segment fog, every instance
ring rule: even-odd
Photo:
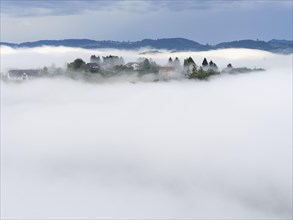
[[[127,50],[105,49],[86,49],[63,47],[50,47],[48,46],[32,48],[22,48],[16,49],[4,46],[0,46],[1,54],[1,72],[4,73],[13,68],[40,68],[53,65],[59,67],[66,67],[66,64],[77,58],[82,58],[84,61],[89,62],[90,56],[94,54],[98,56],[105,56],[110,54],[123,57],[126,62],[136,61],[140,57],[152,58],[156,63],[163,65],[167,63],[169,57],[173,58],[178,57],[183,65],[183,59],[184,59],[190,56],[193,58],[197,65],[201,65],[203,58],[205,57],[209,60],[214,60],[220,69],[226,67],[228,63],[232,63],[235,66],[245,66],[252,67],[256,66],[269,68],[278,67],[275,62],[278,61],[278,64],[282,66],[286,65],[289,66],[288,60],[290,60],[290,56],[282,56],[265,51],[248,49],[225,49],[209,51],[195,52],[186,52],[166,51],[162,50],[158,51],[150,48],[145,48],[133,51]],[[158,53],[150,53],[155,50]]]
[[[138,82],[132,85],[127,78],[114,83],[107,82],[91,84],[76,80],[59,78],[31,80],[21,83],[1,82],[1,219],[46,219],[149,218],[240,219],[292,219],[292,55],[279,55],[261,51],[242,49],[228,49],[205,52],[164,52],[142,56],[150,57],[159,64],[165,64],[170,56],[179,58],[182,64],[184,58],[191,56],[199,65],[204,57],[211,59],[221,68],[232,62],[233,66],[262,67],[267,71],[244,74],[225,74],[213,77],[206,81],[183,79],[152,83]],[[36,68],[53,64],[61,67],[78,57],[88,60],[91,54],[123,56],[126,62],[135,61],[142,51],[90,50],[58,47],[54,48],[13,49],[1,46],[1,72],[5,74],[9,68]]]

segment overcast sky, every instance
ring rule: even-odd
[[[149,38],[155,39],[159,38],[180,37],[187,38],[202,43],[208,43],[213,44],[226,41],[245,39],[258,39],[267,41],[274,38],[279,39],[292,39],[292,0],[260,1],[177,1],[104,1],[86,0],[82,1],[56,0],[47,1],[1,0],[1,41],[8,42],[21,42],[48,39],[87,38],[87,39],[104,40],[134,41]]]

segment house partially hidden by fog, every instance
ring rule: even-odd
[[[176,71],[176,67],[174,66],[161,66],[159,69],[160,74],[162,72],[171,72]]]
[[[140,65],[136,62],[129,62],[125,65],[128,66],[126,67],[133,68],[133,70],[138,70],[139,66]]]
[[[9,70],[7,74],[7,78],[10,80],[27,80],[32,78],[39,77],[40,75],[40,70],[32,69],[23,69],[21,70]]]
[[[97,71],[101,70],[100,69],[100,65],[98,63],[92,62],[91,63],[87,63],[85,64],[86,68],[87,69]]]

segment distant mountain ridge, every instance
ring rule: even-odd
[[[144,39],[140,41],[132,41],[134,42],[126,41],[111,41],[109,40],[99,41],[88,39],[75,39],[53,40],[43,40],[31,42],[26,42],[18,44],[4,42],[0,42],[0,46],[1,45],[9,46],[15,48],[30,48],[44,46],[60,46],[75,47],[89,49],[107,48],[120,49],[127,49],[125,50],[134,49],[145,48],[162,49],[180,51],[205,51],[214,49],[233,48],[243,48],[256,49],[268,51],[276,53],[284,53],[286,54],[293,53],[293,40],[281,40],[273,39],[267,42],[258,40],[245,40],[226,42],[220,43],[216,45],[208,45],[201,44],[197,42],[183,38],[163,38],[161,39]]]

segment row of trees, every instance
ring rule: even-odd
[[[139,58],[136,62],[132,62],[125,65],[124,59],[121,57],[111,55],[103,57],[92,55],[90,58],[90,63],[86,63],[86,62],[79,58],[75,60],[67,65],[68,70],[75,71],[83,71],[93,73],[99,73],[103,75],[111,75],[122,72],[138,72],[139,74],[154,73],[159,73],[161,67],[155,62],[151,59],[145,58]],[[216,64],[212,60],[208,61],[205,57],[203,60],[201,66],[198,66],[191,57],[184,59],[182,66],[178,57],[173,60],[170,56],[165,67],[172,67],[166,70],[171,71],[178,71],[185,75],[188,79],[206,79],[212,75],[216,75],[220,73]],[[232,64],[228,64],[227,68],[232,68]],[[137,66],[131,65],[129,64],[134,64]]]
[[[204,58],[201,66],[197,66],[193,59],[191,57],[184,59],[183,68],[184,72],[187,78],[192,79],[205,79],[213,75],[214,75],[220,74],[220,70],[219,72],[217,65],[211,60],[209,63],[206,58]]]
[[[132,72],[136,71],[141,74],[152,73],[158,73],[159,71],[160,66],[155,62],[151,59],[144,58],[140,58],[137,62],[134,62],[137,64],[137,68],[135,68],[131,65],[126,65],[123,58],[121,57],[111,55],[100,58],[99,56],[92,55],[90,58],[90,63],[86,63],[86,62],[79,58],[74,60],[73,62],[67,64],[67,69],[71,71],[82,71],[94,73],[100,73],[106,75],[112,74],[120,72]]]

